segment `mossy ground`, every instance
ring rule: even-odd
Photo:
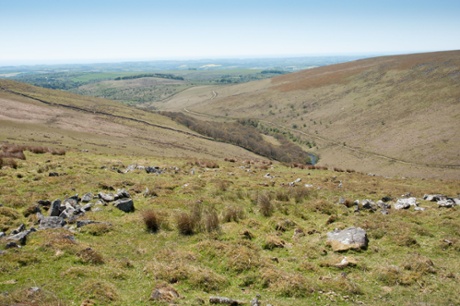
[[[24,247],[17,249],[7,249],[0,257],[0,305],[24,303],[32,305],[142,305],[153,303],[148,299],[154,287],[168,282],[180,293],[179,305],[207,304],[210,295],[220,295],[247,302],[259,293],[264,304],[281,305],[337,304],[410,305],[421,303],[432,305],[460,304],[457,292],[460,263],[460,212],[459,208],[441,209],[435,203],[420,201],[425,211],[390,211],[389,215],[362,211],[358,214],[338,203],[340,196],[351,201],[365,198],[377,200],[385,196],[397,197],[408,192],[420,199],[426,193],[442,193],[455,197],[460,190],[458,181],[425,180],[375,177],[363,174],[291,168],[281,164],[230,162],[225,161],[211,162],[182,159],[144,158],[68,151],[65,156],[26,153],[27,160],[18,162],[18,169],[5,167],[0,170],[0,214],[2,230],[8,233],[23,222],[29,228],[36,225],[35,215],[27,213],[38,200],[51,200],[88,192],[95,194],[113,188],[126,188],[134,200],[136,212],[127,214],[111,206],[98,206],[101,210],[87,213],[83,218],[104,222],[72,230],[44,230],[31,233]],[[335,254],[326,244],[326,232],[343,227],[359,226],[367,230],[370,242],[367,250]],[[184,236],[178,231],[177,217],[185,212],[195,219],[193,234]],[[131,164],[162,167],[166,171],[158,176],[138,170],[124,174],[116,172]],[[154,233],[146,228],[143,217],[145,211],[154,211],[160,228]],[[335,267],[345,256],[354,264],[344,268]],[[289,187],[288,183],[298,178],[302,180],[297,187]],[[273,207],[270,214],[265,213],[267,202]],[[214,213],[218,215],[219,227],[215,226]],[[48,172],[57,172],[59,177],[49,177]],[[274,178],[264,178],[268,171]],[[343,182],[343,188],[338,187],[339,180]],[[1,240],[2,250],[7,242]],[[36,293],[31,287],[41,288]]]

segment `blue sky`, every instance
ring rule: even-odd
[[[86,62],[98,62],[128,60],[251,57],[296,56],[347,54],[390,54],[460,49],[460,0],[380,0],[212,0],[16,0],[0,0],[0,65],[11,64]]]

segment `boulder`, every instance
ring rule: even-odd
[[[40,230],[44,229],[55,228],[62,228],[65,224],[66,226],[66,222],[63,218],[56,216],[50,216],[48,217],[43,217],[40,219],[39,228]]]
[[[418,206],[418,204],[415,197],[411,197],[407,198],[402,198],[398,199],[396,203],[394,204],[394,208],[397,210],[403,209],[407,209],[411,207],[412,206]]]
[[[134,212],[135,209],[134,206],[133,200],[129,198],[123,198],[125,199],[120,199],[114,202],[113,203],[114,206],[119,209],[125,212]]]
[[[362,249],[366,249],[368,245],[368,240],[366,231],[361,228],[357,227],[351,227],[344,230],[335,230],[332,232],[327,233],[327,244],[331,246],[334,251],[338,252],[342,251],[346,251],[352,249],[358,250]]]
[[[455,206],[456,204],[454,200],[455,199],[448,198],[444,198],[446,199],[442,199],[438,201],[437,202],[438,206],[441,207],[449,208]]]
[[[56,199],[56,200],[52,202],[50,207],[49,210],[49,216],[59,216],[61,212],[60,208],[61,206],[61,201],[60,199]]]

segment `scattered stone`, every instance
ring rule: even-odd
[[[117,208],[125,212],[134,212],[135,209],[134,206],[133,200],[129,198],[124,198],[126,199],[120,199],[114,202],[113,205]]]
[[[155,167],[148,166],[146,167],[145,168],[146,173],[150,174],[154,173],[152,174],[161,174],[163,172],[159,167],[155,166]]]
[[[334,266],[341,269],[349,266],[352,267],[357,265],[357,260],[351,257],[344,257],[339,263],[332,265]]]
[[[446,199],[446,196],[441,194],[425,194],[423,197],[423,199],[427,201],[438,202],[438,201]]]
[[[58,177],[59,175],[59,173],[55,172],[50,172],[49,175],[49,177]]]
[[[250,305],[253,306],[261,306],[261,304],[259,300],[260,296],[259,293],[256,297],[251,300]]]
[[[20,248],[20,247],[16,242],[12,241],[8,242],[5,246],[5,249],[14,248]]]
[[[85,193],[81,199],[81,202],[86,203],[90,202],[93,198],[93,194],[91,193],[86,193],[86,195]]]
[[[61,212],[60,208],[61,206],[61,201],[60,199],[56,199],[56,200],[52,202],[50,207],[49,210],[49,216],[59,216]]]
[[[264,176],[264,178],[272,179],[275,177],[270,174],[271,173],[266,173]]]
[[[172,287],[168,285],[161,285],[154,289],[151,295],[150,300],[153,300],[165,302],[170,302],[180,297],[177,291]]]
[[[342,251],[346,251],[352,249],[358,250],[362,249],[366,249],[368,245],[368,240],[366,231],[361,228],[357,227],[351,227],[344,230],[335,230],[332,232],[327,233],[327,244],[331,246],[334,251],[338,252]]]
[[[124,198],[131,198],[130,194],[124,189],[118,189],[116,195],[115,193],[114,199],[116,200]]]
[[[31,233],[36,231],[35,228],[30,228],[32,229],[26,230],[23,229],[22,231],[15,234],[13,234],[8,237],[7,236],[7,241],[11,241],[17,243],[21,244],[19,245],[24,245],[26,244],[27,236]]]
[[[377,206],[376,203],[371,200],[367,199],[361,201],[361,205],[363,209],[372,210],[370,211],[375,211],[377,210]]]
[[[57,216],[51,216],[47,217],[44,217],[40,219],[39,228],[40,230],[44,229],[55,228],[61,228],[66,225],[67,222],[62,218]]]
[[[450,198],[444,198],[446,199],[442,199],[438,201],[437,202],[438,206],[440,207],[449,208],[455,206],[456,204],[454,200]]]
[[[133,171],[136,170],[137,166],[138,165],[133,164],[131,165],[130,165],[123,171],[119,173],[128,173]]]
[[[21,224],[18,228],[13,230],[11,233],[11,235],[15,235],[19,233],[24,231],[25,229],[25,225],[23,224]]]
[[[99,198],[106,202],[113,202],[115,200],[115,196],[114,195],[110,193],[111,194],[102,193],[104,192],[99,192],[98,195]]]
[[[394,208],[397,210],[406,209],[410,208],[412,206],[418,206],[418,204],[415,197],[411,197],[407,198],[399,198],[395,204],[394,203]]]
[[[225,297],[213,296],[209,298],[210,305],[211,304],[225,304],[235,306],[244,304],[244,302],[239,301],[229,298]]]
[[[76,222],[77,226],[77,228],[78,228],[91,224],[93,224],[102,223],[97,221],[91,220],[80,220]]]
[[[0,238],[4,237],[5,236],[7,235],[3,232],[0,232]]]

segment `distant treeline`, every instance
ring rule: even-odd
[[[285,74],[288,72],[281,70],[264,70],[259,73],[263,74]]]
[[[264,157],[286,163],[295,163],[310,164],[310,157],[308,153],[304,151],[297,145],[287,139],[281,134],[274,135],[281,145],[274,145],[264,140],[258,129],[244,120],[231,123],[214,122],[199,120],[178,112],[159,112],[163,115],[168,117],[198,133],[215,139],[224,142],[233,144],[239,146]]]
[[[155,73],[143,73],[145,74],[140,74],[128,76],[117,77],[113,80],[122,80],[135,79],[148,77],[152,77],[169,79],[180,80],[184,80],[184,78],[180,76],[172,75],[174,74]]]

